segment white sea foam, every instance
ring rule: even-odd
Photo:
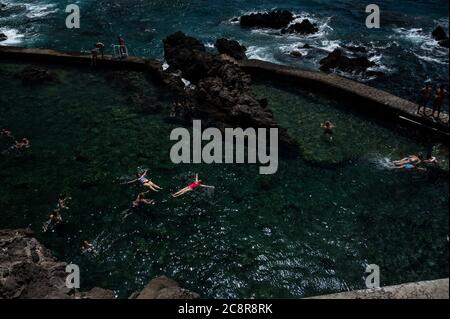
[[[416,57],[423,61],[430,63],[435,63],[444,65],[449,63],[448,54],[448,49],[440,46],[438,42],[432,37],[431,32],[426,32],[419,28],[406,29],[404,28],[395,28],[394,31],[403,39],[412,42],[413,45],[412,52]]]
[[[439,49],[441,48],[436,40],[432,38],[431,33],[424,32],[422,28],[414,28],[410,29],[400,28],[394,28],[393,31],[401,38],[409,41],[420,46],[422,49],[431,51],[432,50]],[[396,36],[390,36],[391,38]]]
[[[447,61],[442,61],[441,59],[430,57],[431,56],[420,55],[416,53],[414,53],[415,56],[420,59],[427,62],[437,63],[440,64],[445,65],[449,63],[448,58]]]
[[[301,42],[299,42],[291,44],[283,45],[282,45],[279,47],[280,51],[286,54],[289,54],[294,51],[299,52],[301,53],[303,57],[307,56],[309,54],[309,50],[308,49],[304,49],[301,47],[305,44]]]
[[[318,27],[319,31],[313,34],[307,35],[290,35],[293,36],[299,36],[312,39],[325,37],[328,33],[334,31],[334,30],[329,24],[332,18],[333,17],[322,18],[318,18],[306,12],[302,12],[298,14],[296,14],[296,18],[294,20],[290,25],[297,24],[295,23],[300,23],[304,20],[307,19]]]
[[[321,40],[320,43],[319,48],[328,52],[331,52],[341,47],[341,41],[337,40]]]
[[[29,18],[39,18],[44,17],[50,14],[55,13],[59,10],[56,8],[56,4],[42,4],[37,3],[39,4],[25,4],[27,11],[26,16]]]
[[[4,33],[7,37],[7,40],[3,41],[0,42],[0,45],[5,45],[3,46],[12,45],[16,45],[22,42],[22,40],[24,37],[24,35],[19,33],[19,31],[15,29],[10,29],[3,27],[4,28],[0,28],[0,33]]]
[[[270,62],[277,62],[273,55],[273,53],[271,53],[271,48],[266,47],[250,46],[249,46],[246,53],[249,59],[256,59],[265,61]]]

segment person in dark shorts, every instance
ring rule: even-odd
[[[423,109],[424,114],[426,113],[426,109],[432,97],[433,91],[432,85],[429,83],[427,83],[420,91],[420,93],[418,103],[418,107],[417,114],[420,114],[421,109],[423,108],[424,110]]]
[[[444,85],[440,85],[440,87],[436,90],[434,98],[433,105],[432,116],[434,117],[437,119],[439,119],[443,103],[445,98],[447,94],[447,92]],[[435,113],[437,112],[437,116],[435,117]]]

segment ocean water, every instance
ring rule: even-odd
[[[370,53],[370,58],[378,64],[374,69],[386,73],[383,78],[362,78],[345,74],[411,100],[416,100],[417,92],[425,80],[430,79],[437,84],[442,83],[448,85],[448,49],[442,48],[431,38],[431,31],[440,24],[448,31],[448,18],[449,4],[447,0],[379,0],[382,26],[379,30],[367,29],[365,25],[365,2],[353,0],[319,0],[297,1],[253,0],[201,0],[197,1],[183,0],[109,0],[80,0],[75,2],[81,7],[81,29],[68,30],[65,26],[65,7],[68,1],[48,0],[1,0],[11,6],[0,14],[0,30],[11,38],[0,45],[37,46],[68,50],[90,50],[97,39],[109,44],[115,43],[118,33],[123,35],[132,54],[163,59],[162,41],[169,33],[181,30],[200,39],[211,48],[218,37],[234,38],[247,46],[249,57],[316,70],[319,66],[318,61],[334,49],[352,45],[365,46]],[[320,32],[312,36],[281,36],[277,30],[243,30],[238,25],[229,22],[231,18],[250,12],[270,10],[275,8],[290,9],[301,19],[307,17],[319,25]],[[318,49],[301,51],[304,55],[302,59],[291,57],[288,53],[308,43]]]
[[[260,176],[256,165],[210,165],[172,164],[169,155],[171,144],[169,135],[174,125],[165,123],[172,101],[170,93],[149,83],[141,75],[140,80],[147,96],[162,107],[161,114],[147,115],[137,114],[128,100],[129,95],[110,83],[105,72],[50,66],[61,82],[25,87],[15,75],[25,66],[13,63],[1,63],[0,80],[4,94],[0,94],[0,127],[9,127],[17,137],[29,137],[32,147],[21,156],[0,153],[0,228],[22,228],[28,226],[35,231],[38,238],[60,259],[80,265],[82,290],[97,286],[111,289],[124,298],[141,289],[155,276],[166,275],[206,298],[296,298],[364,288],[365,267],[369,264],[380,265],[382,285],[448,277],[448,179],[435,172],[410,172],[389,169],[386,162],[426,149],[428,138],[399,127],[392,128],[366,117],[353,114],[346,104],[306,92],[295,93],[286,85],[255,79],[255,93],[261,97],[267,97],[276,119],[300,142],[302,156],[296,160],[280,159],[277,175]],[[148,195],[157,203],[123,218],[141,188],[122,184],[143,168],[149,168],[151,178],[165,190]],[[59,192],[71,197],[68,210],[63,211],[64,225],[44,234],[41,226],[55,206]],[[216,186],[214,192],[200,190],[178,199],[169,196],[193,179],[196,172],[207,184]],[[319,124],[331,118],[337,126],[333,141],[325,138]],[[448,148],[437,144],[435,150],[442,167],[448,169]],[[98,252],[86,255],[79,249],[84,240],[92,241]],[[6,149],[10,142],[6,139],[0,139],[0,150]]]

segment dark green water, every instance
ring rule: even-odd
[[[382,285],[448,277],[448,181],[427,172],[392,171],[382,166],[386,159],[395,159],[424,150],[425,145],[365,118],[352,114],[344,104],[310,94],[294,94],[271,83],[258,82],[254,87],[258,95],[267,97],[278,121],[300,141],[304,158],[296,160],[281,160],[277,175],[260,176],[256,165],[173,165],[169,159],[171,126],[162,121],[167,111],[157,115],[136,114],[127,101],[127,94],[106,82],[104,73],[85,70],[55,69],[62,83],[25,88],[13,75],[23,66],[2,64],[0,68],[0,127],[9,127],[17,137],[27,136],[33,145],[23,157],[0,156],[0,228],[30,227],[37,232],[38,238],[62,260],[80,265],[83,290],[98,286],[114,289],[121,298],[141,288],[156,276],[165,274],[205,297],[266,297],[295,298],[364,287],[364,272],[366,264],[379,264]],[[140,190],[137,186],[124,186],[122,182],[133,177],[138,168],[149,168],[153,179],[164,188],[163,192],[151,195],[157,203],[123,220],[122,215]],[[51,233],[43,234],[40,229],[62,192],[71,196],[70,209],[62,214],[66,223]],[[191,180],[197,171],[208,185],[217,186],[213,193],[200,190],[175,201],[168,194],[177,190]],[[149,95],[168,109],[171,104],[171,94],[145,83]],[[332,143],[324,139],[319,124],[330,119],[338,125]],[[81,254],[80,247],[83,240],[91,240],[99,251],[90,256]],[[448,157],[442,154],[440,158],[448,166]],[[6,147],[6,140],[1,140],[0,145]]]

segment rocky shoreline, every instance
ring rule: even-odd
[[[220,38],[216,44],[219,50],[227,54],[214,54],[207,52],[205,47],[200,41],[181,32],[177,32],[168,36],[164,41],[165,58],[169,66],[167,70],[162,72],[159,76],[168,87],[179,94],[180,102],[175,103],[173,113],[179,118],[187,122],[197,118],[205,121],[205,127],[212,126],[223,130],[227,127],[239,127],[245,129],[250,127],[267,128],[279,128],[279,138],[280,150],[283,155],[298,156],[298,142],[288,134],[287,130],[279,126],[275,119],[266,99],[256,97],[252,90],[252,78],[240,68],[233,56],[244,59],[246,49],[236,42]],[[189,81],[189,87],[185,89],[180,87],[180,78]]]
[[[59,261],[34,237],[34,233],[28,229],[17,229],[15,230],[0,230],[0,299],[115,299],[115,293],[111,290],[97,287],[85,292],[67,288],[65,283],[67,275],[66,270],[67,263]],[[164,276],[153,279],[142,291],[133,293],[129,298],[134,299],[196,299],[200,297],[198,294],[182,288],[174,281]]]

